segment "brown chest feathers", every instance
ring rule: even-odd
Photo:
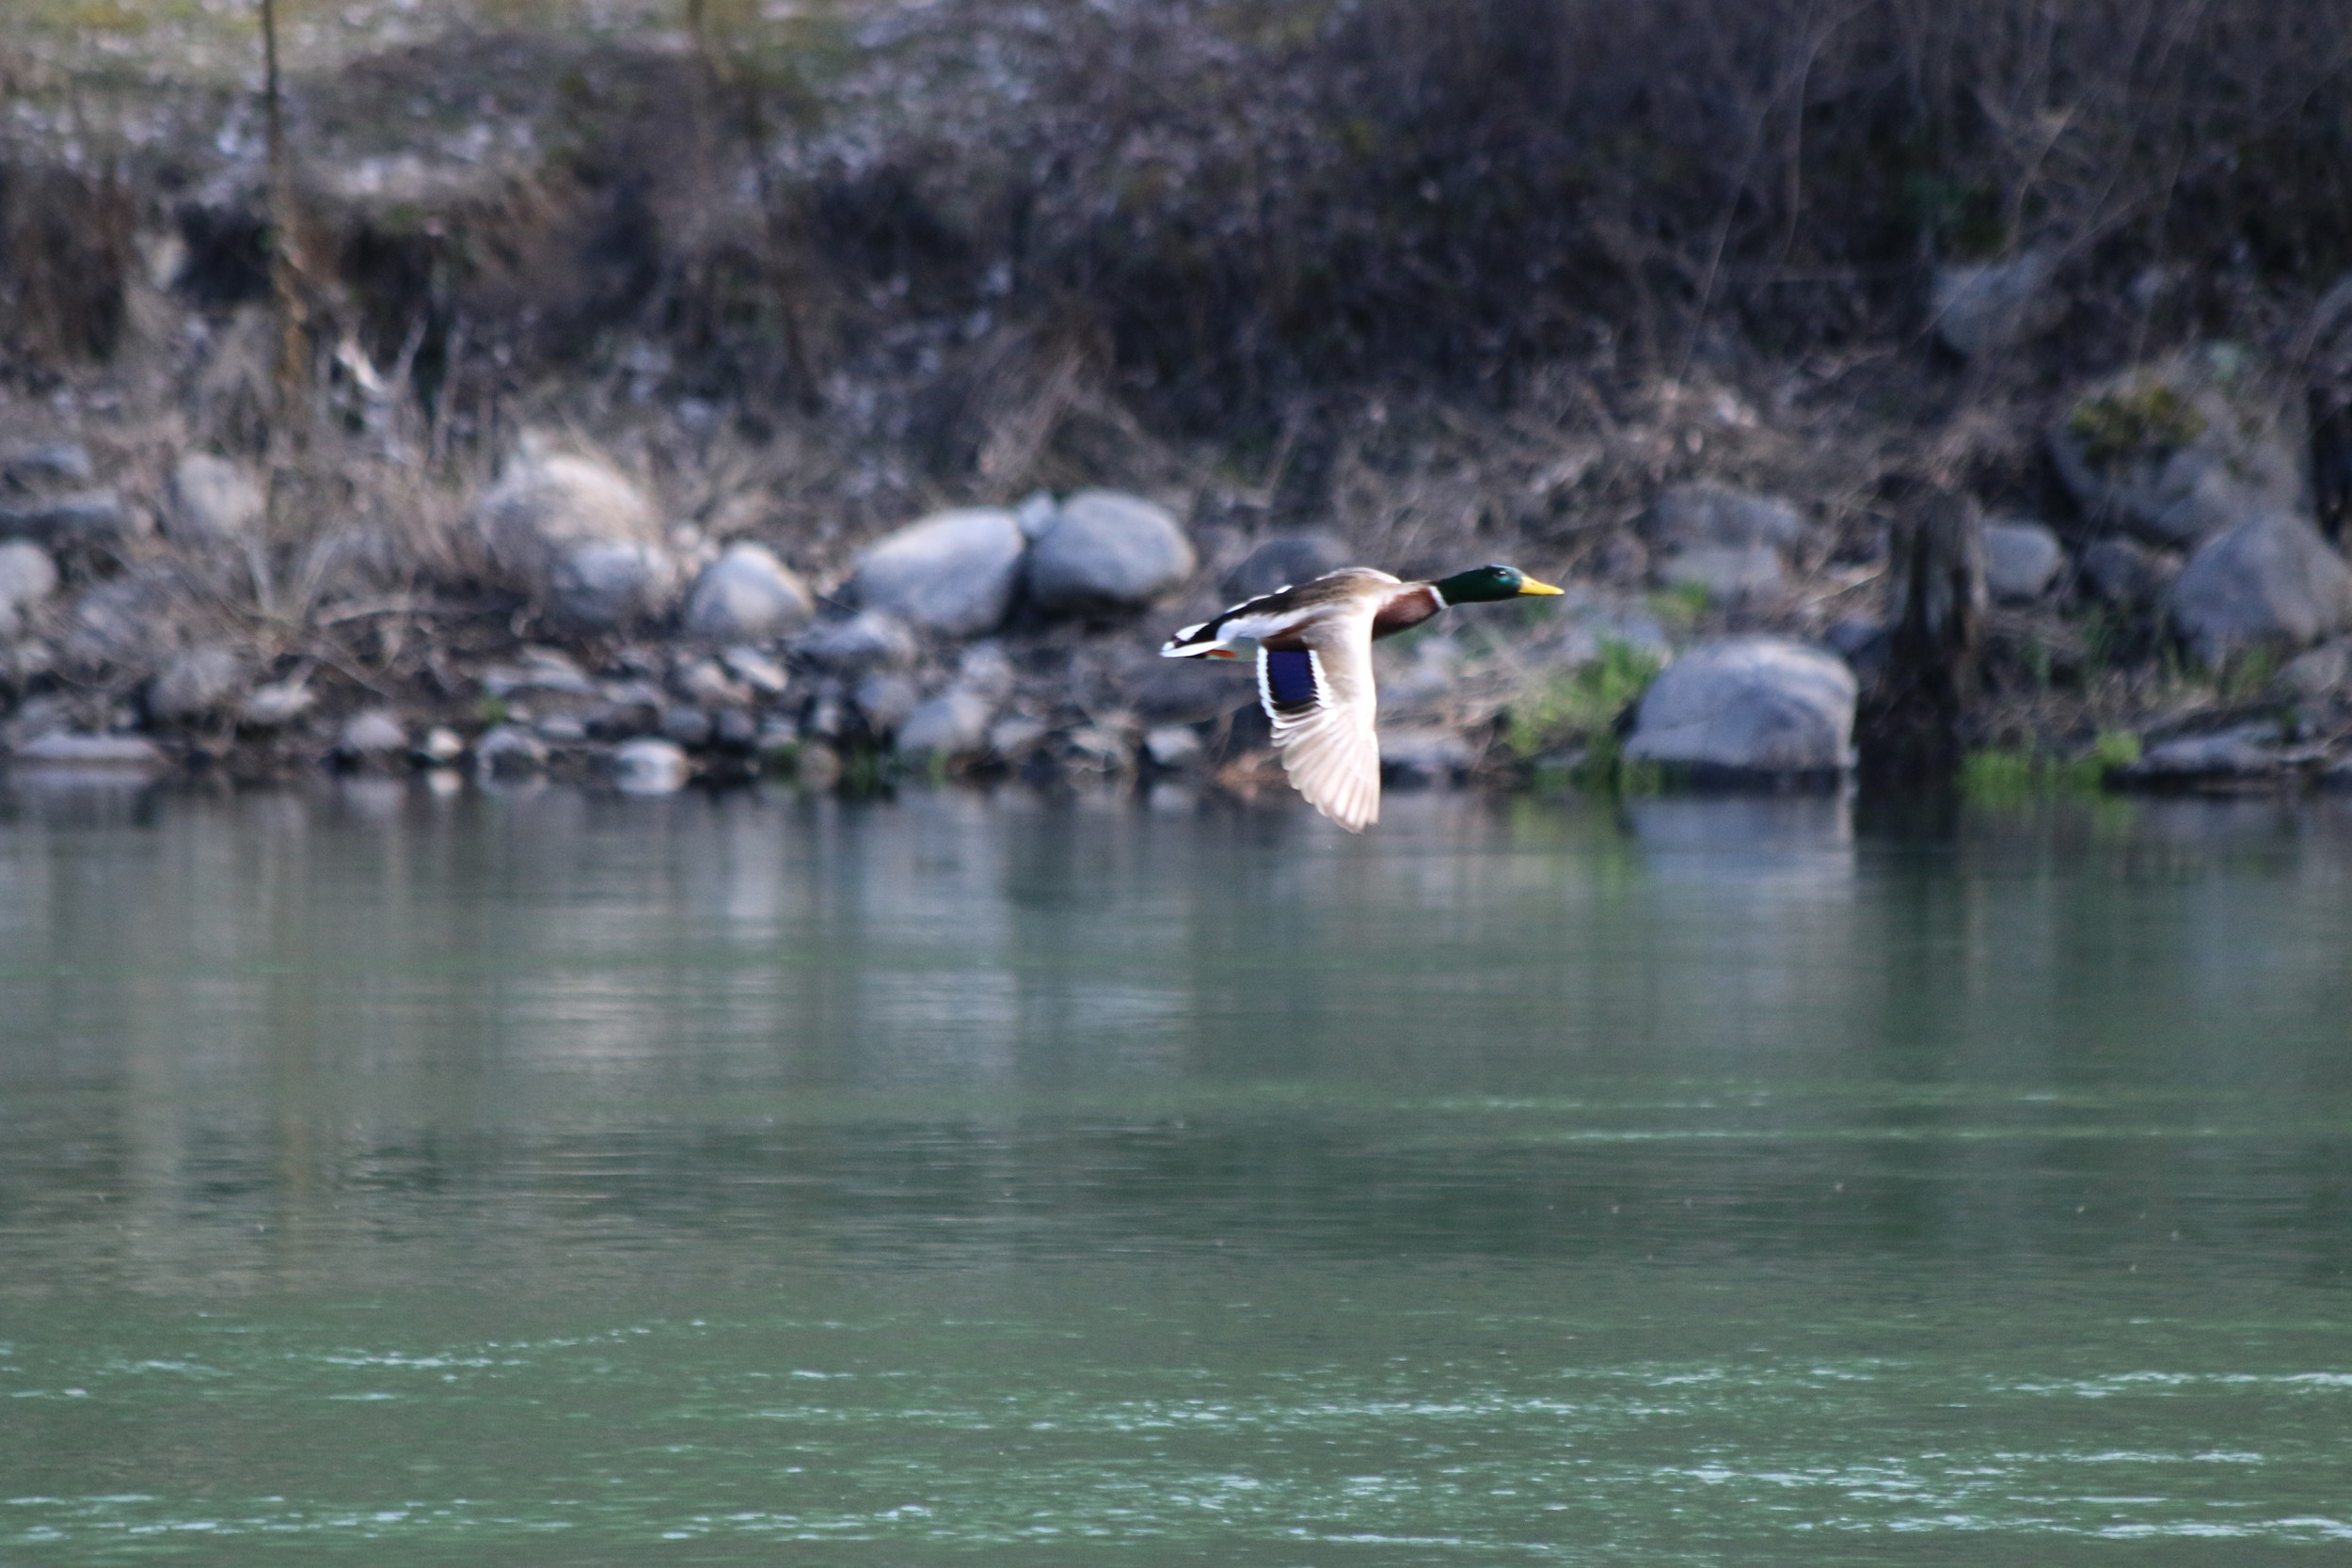
[[[1436,615],[1445,606],[1438,593],[1427,584],[1413,584],[1390,596],[1375,613],[1371,636],[1376,640],[1402,632]]]

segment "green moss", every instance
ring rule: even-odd
[[[2109,393],[2081,400],[2068,417],[2067,429],[2081,444],[2087,460],[2095,467],[2111,467],[2121,463],[2159,459],[2197,440],[2207,429],[2204,418],[2183,394],[2160,380],[2146,378]]]
[[[1625,642],[1606,640],[1592,661],[1532,685],[1513,705],[1504,738],[1513,754],[1524,763],[1544,752],[1576,741],[1588,742],[1588,756],[1605,736],[1613,744],[1611,731],[1618,716],[1645,691],[1662,665],[1657,655]]]
[[[2137,761],[2141,753],[2139,738],[2129,731],[2102,732],[2088,752],[2071,758],[2060,758],[2030,747],[1987,749],[1970,752],[1963,760],[1958,782],[1963,797],[1973,804],[1995,806],[2019,804],[2031,799],[2054,795],[2097,793],[2108,772]]]
[[[2100,734],[2094,743],[2090,758],[2103,771],[2129,766],[2141,758],[2143,747],[2137,735],[2128,731],[2106,731]]]
[[[1626,758],[1618,736],[1612,730],[1604,730],[1594,736],[1581,760],[1570,771],[1570,781],[1581,789],[1616,796],[1639,796],[1656,794],[1663,787],[1663,770],[1657,762]]]
[[[1687,632],[1695,625],[1708,607],[1710,595],[1703,583],[1685,582],[1653,592],[1648,598],[1653,616],[1671,633]]]
[[[2216,673],[2216,689],[2224,702],[2239,704],[2254,701],[2269,687],[2282,664],[2279,651],[2267,645],[2255,645],[2229,658]]]

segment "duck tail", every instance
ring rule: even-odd
[[[1158,650],[1163,657],[1208,657],[1236,659],[1244,657],[1216,634],[1216,629],[1224,617],[1181,628]]]

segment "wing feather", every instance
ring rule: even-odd
[[[1291,634],[1304,647],[1313,677],[1311,700],[1303,701],[1287,675],[1278,691],[1272,650],[1261,649],[1259,660],[1261,697],[1273,727],[1273,742],[1294,787],[1313,806],[1348,832],[1359,832],[1378,818],[1380,793],[1375,692],[1370,653],[1371,631],[1377,603],[1366,602],[1314,620]]]

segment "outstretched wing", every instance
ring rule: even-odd
[[[1318,619],[1278,645],[1261,646],[1258,662],[1261,700],[1272,723],[1274,744],[1295,788],[1312,805],[1350,832],[1359,832],[1378,818],[1380,787],[1375,691],[1369,649],[1375,605],[1366,604],[1355,611]]]

